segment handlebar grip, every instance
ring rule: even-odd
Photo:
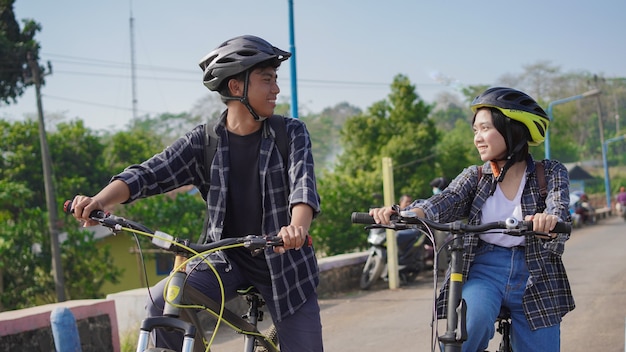
[[[368,213],[360,212],[353,212],[351,215],[351,222],[355,224],[374,224],[375,222],[374,218]]]
[[[567,222],[557,222],[553,230],[549,231],[552,233],[571,233],[571,223]],[[528,229],[532,231],[533,229],[533,222],[531,221],[524,221],[525,225]]]
[[[556,233],[571,233],[571,223],[567,222],[557,222],[553,230]]]
[[[109,214],[101,210],[95,210],[91,212],[89,217],[92,219],[102,219],[107,218]],[[64,213],[69,214],[73,214],[74,210],[72,206],[72,200],[67,200],[64,202],[63,209]]]

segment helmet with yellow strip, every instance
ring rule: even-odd
[[[530,135],[529,145],[536,146],[543,142],[550,122],[549,117],[533,98],[522,92],[515,89],[503,87],[496,87],[488,89],[480,95],[475,98],[471,104],[471,108],[474,113],[479,109],[485,107],[495,108],[511,119],[521,122],[528,128]]]

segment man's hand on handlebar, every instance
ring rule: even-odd
[[[78,220],[82,222],[84,227],[92,226],[100,224],[98,222],[93,220],[89,217],[92,212],[98,210],[103,210],[105,206],[97,200],[91,197],[80,195],[76,195],[72,202],[72,215]]]
[[[299,250],[307,242],[308,233],[303,226],[288,225],[281,228],[281,229],[277,236],[282,238],[283,242],[283,246],[278,247],[274,247],[274,252],[282,254],[287,250],[291,249],[295,249]]]

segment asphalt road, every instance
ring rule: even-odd
[[[595,225],[575,229],[566,245],[564,259],[576,304],[576,309],[564,317],[561,327],[562,351],[572,352],[603,351],[625,351],[626,285],[626,221],[614,216]],[[356,291],[333,298],[321,300],[325,351],[357,352],[382,351],[431,351],[431,325],[433,290],[433,276],[424,275],[414,283],[395,290],[388,289],[385,282],[380,282],[368,292]],[[212,349],[216,351],[237,351],[242,349],[242,337],[222,334]],[[446,330],[442,321],[439,325],[440,335]],[[489,347],[494,351],[498,334]]]

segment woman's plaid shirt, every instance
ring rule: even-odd
[[[569,238],[569,234],[559,234],[555,239],[547,241],[531,236],[526,236],[526,261],[530,276],[523,298],[523,304],[527,319],[533,330],[558,324],[566,313],[573,310],[575,306],[566,272],[562,260],[565,242]],[[482,167],[482,179],[478,180],[478,167],[474,166],[466,169],[452,181],[445,191],[426,200],[418,201],[411,205],[421,207],[429,219],[440,222],[450,222],[466,218],[470,224],[480,224],[481,209],[485,201],[490,195],[494,178],[489,163],[485,163]],[[535,164],[531,157],[527,161],[527,181],[522,196],[522,211],[524,216],[542,212],[558,216],[561,221],[570,221],[569,206],[569,181],[567,168],[557,161],[543,160],[548,191],[545,200],[540,196]],[[479,239],[478,233],[464,237],[463,270],[463,279],[467,278]],[[437,301],[437,318],[444,318],[447,313],[447,298],[449,286],[449,271]]]

